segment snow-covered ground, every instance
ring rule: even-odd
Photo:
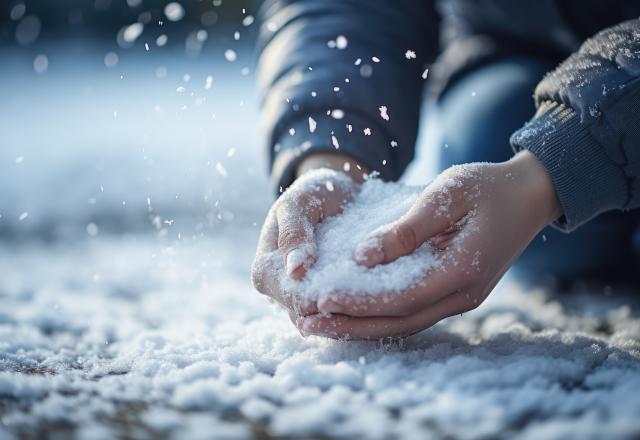
[[[124,57],[114,70],[102,65],[103,52],[76,47],[50,52],[48,73],[39,76],[32,72],[33,55],[5,52],[0,78],[0,439],[51,433],[89,438],[127,437],[134,438],[218,438],[326,436],[386,438],[496,438],[518,433],[523,438],[637,438],[640,434],[640,293],[611,290],[563,295],[525,288],[510,280],[503,281],[482,307],[461,317],[453,317],[405,341],[345,342],[301,337],[284,315],[251,288],[248,272],[260,224],[272,198],[259,149],[260,138],[251,76],[240,75],[246,58],[225,65],[170,57]],[[158,65],[167,68],[166,78],[155,78]],[[213,88],[205,90],[207,75],[214,75]]]

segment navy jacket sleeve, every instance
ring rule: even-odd
[[[320,151],[338,152],[359,160],[372,170],[377,170],[383,179],[397,179],[412,159],[418,124],[424,68],[436,55],[438,40],[438,19],[432,3],[419,0],[374,1],[368,0],[265,0],[260,7],[258,81],[261,94],[261,113],[269,154],[272,178],[277,188],[286,188],[294,180],[294,169],[299,160],[309,154]]]
[[[531,151],[541,160],[553,181],[564,215],[555,223],[561,230],[570,231],[602,212],[615,209],[631,209],[640,206],[640,19],[634,19],[604,30],[585,42],[580,49],[544,78],[537,87],[534,94],[537,110],[534,118],[512,136],[511,143],[516,150],[525,148]]]

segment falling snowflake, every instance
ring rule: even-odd
[[[316,129],[317,125],[317,122],[311,117],[308,118],[309,127],[309,131],[312,133],[314,133]]]
[[[343,35],[339,35],[336,39],[335,44],[336,42],[336,48],[340,50],[342,50],[346,48],[348,44],[348,42],[347,38]]]
[[[216,171],[221,175],[221,176],[226,177],[228,173],[224,166],[219,162],[217,162],[215,166]]]
[[[388,110],[386,106],[381,106],[380,108],[379,106],[380,115],[384,120],[389,121],[389,116],[387,112]]]
[[[415,59],[416,57],[416,53],[412,50],[407,50],[405,53],[405,57],[408,59]]]
[[[243,26],[247,27],[254,23],[255,20],[253,16],[252,15],[248,15],[243,18],[242,23]]]
[[[227,49],[224,54],[226,60],[230,62],[233,62],[237,59],[237,55],[235,51],[231,49]]]

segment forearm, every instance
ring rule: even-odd
[[[546,76],[535,90],[536,116],[512,136],[511,143],[516,150],[526,149],[532,152],[544,166],[553,181],[563,214],[554,224],[562,230],[571,231],[602,212],[617,209],[631,209],[640,206],[640,168],[634,166],[639,151],[640,133],[637,128],[640,124],[640,60],[634,55],[640,51],[640,20],[635,19],[604,30],[584,43],[580,49]]]

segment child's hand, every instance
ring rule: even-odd
[[[349,296],[336,292],[317,304],[319,311],[325,313],[308,316],[297,323],[303,332],[333,337],[352,338],[374,338],[409,335],[431,326],[443,318],[476,308],[488,295],[505,272],[526,247],[538,231],[561,215],[560,207],[551,181],[543,167],[531,153],[525,151],[506,162],[497,164],[481,163],[453,167],[441,174],[418,198],[409,212],[362,245],[353,255],[357,262],[369,267],[390,262],[413,251],[427,240],[439,251],[440,265],[427,275],[419,285],[400,293],[386,295],[390,300],[384,300],[379,296]]]
[[[286,292],[280,281],[281,275],[271,260],[270,254],[279,248],[284,259],[283,263],[286,275],[300,280],[316,260],[315,226],[325,218],[338,214],[359,188],[358,177],[362,178],[362,167],[343,156],[333,155],[329,157],[323,156],[312,156],[300,166],[299,173],[303,175],[275,202],[268,214],[262,229],[255,258],[252,267],[252,278],[255,288],[260,292],[270,297],[285,307],[294,323],[301,316],[317,313],[316,304],[304,304],[297,292]],[[349,175],[344,172],[326,169],[323,173],[303,174],[308,170],[331,165],[334,169],[353,168],[353,174]],[[348,168],[343,165],[349,163]]]

